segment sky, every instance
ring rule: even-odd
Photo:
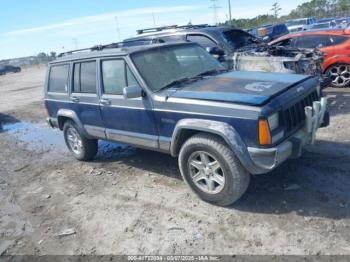
[[[78,48],[82,48],[119,41],[136,35],[136,29],[158,26],[171,25],[183,25],[191,21],[192,24],[215,23],[211,0],[10,0],[0,0],[0,59],[5,59],[25,56],[36,55],[40,52],[47,52],[54,51],[58,53]],[[260,14],[272,13],[270,9],[275,0],[231,0],[232,18],[251,18]],[[281,15],[287,14],[306,0],[279,0],[278,2],[282,9]],[[228,19],[228,0],[217,0],[218,23]]]

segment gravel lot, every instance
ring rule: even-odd
[[[327,89],[331,107],[331,125],[319,131],[316,144],[307,148],[302,158],[289,161],[270,174],[255,176],[245,196],[233,206],[228,208],[217,207],[201,201],[193,195],[182,180],[177,165],[177,160],[166,155],[116,144],[102,143],[97,157],[93,162],[85,163],[74,160],[66,150],[61,132],[45,126],[41,100],[46,67],[35,67],[19,73],[0,76],[0,120],[2,127],[0,134],[0,254],[216,254],[350,254],[350,89]]]

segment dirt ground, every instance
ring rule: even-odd
[[[0,254],[191,254],[292,254],[296,255],[319,254],[350,254],[350,89],[328,89],[326,93],[330,96],[331,114],[331,125],[319,131],[316,144],[307,148],[302,158],[288,161],[270,174],[254,176],[247,192],[241,200],[229,208],[213,206],[198,199],[181,180],[176,160],[167,155],[110,143],[100,143],[98,156],[93,162],[85,163],[74,160],[65,147],[61,132],[47,128],[41,102],[45,70],[43,66],[0,77],[0,119],[2,126],[0,132]]]

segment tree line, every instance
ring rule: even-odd
[[[237,28],[246,29],[259,26],[259,25],[277,23],[281,22],[285,22],[290,19],[309,17],[321,18],[328,17],[337,17],[350,16],[350,0],[313,0],[299,5],[287,15],[283,16],[279,16],[279,12],[281,9],[276,1],[272,6],[271,14],[260,15],[250,19],[235,19],[229,20],[220,25],[229,25]]]

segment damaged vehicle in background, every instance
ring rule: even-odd
[[[286,22],[289,32],[295,32],[309,30],[311,26],[317,22],[317,21],[315,18],[311,17],[309,18],[305,18],[293,19]]]
[[[183,41],[194,42],[200,45],[216,58],[229,69],[241,71],[258,71],[269,72],[292,73],[303,74],[317,76],[320,80],[322,88],[327,86],[330,82],[328,78],[323,78],[322,69],[323,56],[321,52],[313,50],[302,50],[286,47],[278,47],[270,46],[252,35],[242,30],[224,26],[212,26],[206,25],[198,25],[172,26],[142,29],[137,31],[138,36],[124,40],[122,45],[126,46],[139,45],[141,41],[147,44],[157,42],[162,43]]]
[[[270,45],[277,48],[281,47],[294,48],[308,50],[312,50],[319,49],[324,55],[324,59],[322,67],[324,74],[330,77],[330,85],[334,87],[346,87],[350,85],[350,29],[333,29],[330,30],[305,31],[286,35],[271,42]]]
[[[264,41],[264,42],[268,42],[278,38],[289,33],[287,26],[284,24],[268,24],[270,25],[266,25],[246,30],[247,32]]]

